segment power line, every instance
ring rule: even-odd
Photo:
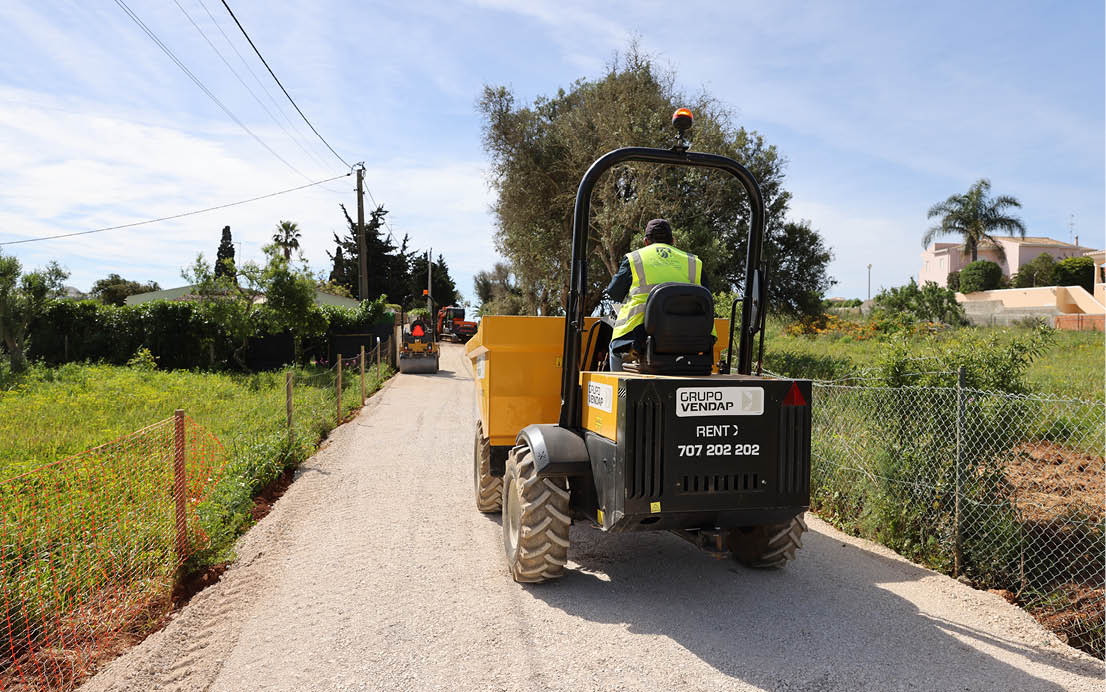
[[[278,102],[267,85],[261,80],[240,51],[224,30],[220,23],[209,9],[203,0],[196,0],[222,36],[227,44],[234,52],[241,63],[251,75],[255,83],[259,86],[282,119],[294,132],[294,139],[299,143],[300,139],[307,140],[302,133],[302,125],[297,126]],[[322,165],[326,167],[320,156],[311,150],[312,157]]]
[[[0,246],[18,244],[78,236],[128,228],[181,218],[236,206],[289,193],[324,184],[351,175],[351,172],[299,186],[239,201],[154,219],[85,231],[11,241],[0,242]]]
[[[339,160],[348,167],[353,168],[350,164],[337,153],[307,118],[275,74],[235,15],[226,0],[222,0],[222,3],[263,64],[296,110],[314,133]]]
[[[299,142],[275,116],[239,74],[222,53],[209,38],[206,33],[185,9],[178,0],[174,0],[174,3],[238,81],[278,127],[307,155],[314,158],[321,165],[326,165],[322,161]]]
[[[115,0],[115,2],[176,65],[230,118],[267,150],[288,167],[305,179],[310,181],[311,179],[286,160],[252,131],[225,106],[177,57],[157,36],[126,4],[123,0]]]

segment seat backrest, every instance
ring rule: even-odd
[[[646,335],[653,337],[654,352],[660,354],[681,354],[710,352],[713,347],[712,331],[714,323],[713,295],[705,288],[694,284],[671,282],[658,285],[651,290],[646,303],[644,321]]]

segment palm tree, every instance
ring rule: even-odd
[[[282,248],[285,260],[290,260],[292,251],[300,247],[299,241],[301,234],[297,223],[283,220],[277,226],[273,236],[273,241]]]
[[[971,254],[972,262],[977,261],[979,245],[986,240],[998,250],[1000,257],[1004,257],[1004,251],[992,235],[996,231],[1005,231],[1011,234],[1017,233],[1024,239],[1027,230],[1021,219],[1005,212],[1008,207],[1021,208],[1020,202],[1014,196],[1002,195],[993,198],[989,196],[991,186],[989,180],[981,178],[964,194],[953,195],[943,202],[934,205],[928,212],[928,218],[940,217],[940,223],[927,231],[923,237],[923,247],[927,247],[939,235],[960,234],[963,238],[965,247]]]

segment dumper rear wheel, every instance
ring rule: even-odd
[[[799,514],[789,522],[731,529],[727,534],[726,540],[727,546],[736,560],[746,566],[756,568],[779,568],[794,558],[797,550],[802,547],[801,536],[807,529],[803,516]]]
[[[510,452],[503,481],[502,518],[504,546],[509,570],[515,581],[535,583],[561,577],[566,563],[569,544],[569,528],[571,523],[569,505],[570,494],[565,479],[538,478],[530,449],[522,447]]]
[[[474,446],[474,488],[477,509],[481,512],[490,513],[501,511],[502,489],[502,479],[491,475],[491,448],[489,440],[483,437],[482,423],[478,422],[475,435]]]

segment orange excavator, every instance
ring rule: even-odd
[[[465,321],[465,311],[464,307],[446,306],[439,310],[437,316],[437,333],[441,339],[455,342],[466,343],[476,332],[478,327],[477,322]]]

